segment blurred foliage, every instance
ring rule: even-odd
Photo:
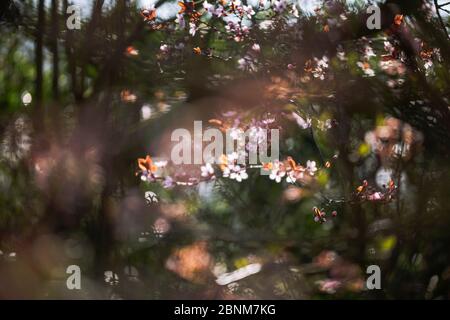
[[[423,8],[433,9],[434,1],[383,1],[383,31],[366,29],[366,2],[323,1],[315,14],[300,11],[298,20],[290,24],[287,17],[259,11],[252,19],[273,19],[273,28],[265,31],[257,27],[241,43],[225,37],[222,22],[214,18],[194,36],[159,19],[161,30],[144,21],[135,1],[93,1],[89,15],[83,18],[81,31],[66,29],[68,1],[22,1],[1,1],[0,14],[0,298],[176,299],[181,298],[236,299],[242,298],[297,299],[449,299],[450,290],[450,234],[449,171],[450,127],[449,107],[450,53],[445,16],[440,21],[434,10],[429,18]],[[323,167],[326,161],[333,161],[331,167],[317,173],[313,182],[304,186],[276,183],[251,171],[243,183],[221,178],[191,187],[177,186],[169,190],[157,183],[142,182],[136,175],[136,159],[146,155],[169,156],[169,136],[174,128],[192,128],[194,119],[206,121],[231,109],[256,115],[267,112],[276,116],[282,128],[281,155],[294,157],[300,164],[313,159]],[[396,181],[397,195],[392,201],[352,201],[363,181],[381,191],[386,174]],[[249,73],[235,68],[257,40],[260,47],[257,70]],[[215,281],[226,273],[258,265],[263,266],[258,272],[223,286]],[[365,290],[366,267],[373,264],[381,266],[382,290]],[[73,264],[82,267],[82,291],[66,289],[66,267]],[[395,44],[401,65],[390,66],[386,72],[379,67],[387,41]],[[314,128],[304,130],[286,116],[294,112],[313,118]],[[330,72],[323,81],[313,75],[323,56],[327,56]],[[338,215],[322,224],[314,221],[314,206]],[[368,66],[359,67],[368,44],[377,53]],[[392,29],[391,24],[397,14],[404,14],[404,29]],[[148,190],[157,194],[158,203],[147,203],[144,195]],[[318,128],[331,118],[337,123],[325,131]],[[156,11],[169,3],[159,1]],[[432,59],[422,57],[434,49]],[[424,65],[432,60],[431,73]],[[375,68],[375,77],[364,76]],[[170,55],[160,48],[169,45]],[[400,156],[394,148],[401,144]],[[192,52],[198,46],[203,54]],[[415,47],[422,41],[427,47]],[[310,64],[312,71],[304,75]]]

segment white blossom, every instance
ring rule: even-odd
[[[206,177],[207,177],[214,174],[214,169],[210,163],[206,163],[206,165],[205,166],[201,166],[201,176]]]
[[[306,169],[311,175],[315,175],[314,174],[317,170],[316,163],[317,162],[308,160],[306,164]]]

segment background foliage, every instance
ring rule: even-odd
[[[448,17],[445,5],[437,12],[438,1],[381,1],[382,30],[367,29],[367,1],[322,1],[315,12],[292,12],[292,4],[279,14],[273,2],[250,16],[251,31],[237,42],[219,17],[201,18],[195,35],[189,34],[189,13],[184,29],[168,14],[179,10],[177,3],[156,2],[157,19],[145,22],[139,4],[128,0],[94,1],[81,22],[82,30],[66,29],[68,0],[8,1],[0,3],[0,298],[160,298],[389,299],[448,299],[450,291],[449,135],[450,131]],[[250,120],[267,113],[275,117],[282,129],[282,157],[292,156],[299,164],[313,159],[322,167],[331,160],[331,167],[320,171],[311,182],[301,185],[275,182],[252,172],[242,183],[223,178],[189,187],[164,188],[160,183],[142,182],[136,175],[136,159],[147,155],[168,157],[170,132],[175,128],[192,128],[193,121],[217,118],[230,109]],[[381,191],[380,174],[388,172],[398,189],[392,201],[371,201],[358,195],[358,187],[365,184]],[[258,273],[224,286],[214,281],[223,273],[259,263],[263,268]],[[73,263],[82,267],[82,290],[67,291],[65,268]],[[365,290],[366,267],[376,263],[382,270],[382,290]],[[324,208],[328,215],[327,223],[315,223],[312,207]],[[292,117],[292,112],[313,120],[311,128],[303,129]],[[159,203],[147,203],[143,194],[150,189],[158,195]],[[257,24],[263,21],[271,21],[269,29]],[[328,65],[319,70],[323,56]],[[194,7],[203,13],[202,1]],[[334,124],[324,130],[327,119]]]

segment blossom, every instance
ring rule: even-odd
[[[255,11],[254,11],[252,6],[248,5],[249,6],[245,5],[243,7],[243,11],[247,16],[250,20],[253,14],[254,15],[255,15]]]
[[[321,68],[328,68],[328,62],[329,60],[327,56],[324,56],[319,60],[316,59],[317,63],[317,66]]]
[[[399,14],[397,14],[394,18],[394,24],[398,26],[400,26],[402,24],[404,16],[403,18],[403,15]]]
[[[240,7],[241,5],[241,1],[239,0],[232,0],[230,6],[233,8]]]
[[[226,14],[225,10],[222,5],[220,5],[214,10],[213,14],[220,18],[221,17],[226,16]]]
[[[273,163],[272,166],[271,172],[269,176],[270,179],[275,181],[276,183],[280,183],[282,178],[286,175],[286,172],[282,166],[283,165],[277,161]]]
[[[313,161],[308,160],[306,164],[306,170],[308,171],[310,175],[314,175],[314,174],[317,170],[316,163],[317,162]]]
[[[316,63],[316,67],[311,71],[313,75],[315,78],[319,78],[320,80],[324,80],[325,78],[325,73],[329,66],[328,63],[329,60],[327,56],[323,56],[321,59],[315,58],[314,59]]]
[[[387,59],[389,60],[380,61],[379,65],[381,69],[390,75],[397,75],[397,74],[401,75],[405,73],[406,69],[405,65],[403,63],[396,59]]]
[[[201,55],[202,51],[200,47],[195,47],[194,49],[193,47],[193,52],[198,55]]]
[[[322,223],[326,222],[326,215],[325,211],[318,209],[320,208],[314,207],[313,206],[314,217],[314,221],[322,224]]]
[[[237,153],[232,153],[234,154],[230,154],[227,158],[227,161],[229,161],[227,165],[223,167],[223,177],[230,178],[230,179],[235,180],[239,182],[248,178],[248,175],[246,171],[245,167],[241,167],[240,165],[235,165],[234,162],[238,157]]]
[[[221,170],[223,171],[222,174],[223,177],[227,178],[229,177],[234,166],[232,165],[227,165]]]
[[[254,43],[251,48],[251,49],[257,53],[261,52],[260,51],[260,45],[256,43]]]
[[[203,4],[203,8],[208,12],[212,14],[214,14],[214,5],[213,5],[209,3],[205,0]]]
[[[371,77],[375,76],[375,71],[373,70],[368,62],[359,62],[361,61],[357,62],[358,67],[360,67],[366,76]]]
[[[126,50],[126,54],[130,56],[137,56],[139,53],[139,51],[132,46],[128,46]]]
[[[167,54],[169,51],[169,46],[167,44],[163,44],[160,46],[160,50],[163,54]]]
[[[195,36],[196,33],[198,29],[197,25],[194,23],[190,22],[189,25],[189,33],[191,36]]]
[[[151,118],[152,113],[152,109],[150,105],[146,104],[141,107],[141,116],[143,120],[147,120]]]
[[[297,180],[296,173],[294,170],[290,170],[292,171],[287,172],[286,182],[294,184],[296,181]]]
[[[228,20],[226,27],[225,25],[225,30],[228,32],[232,32],[234,30],[239,27],[238,24],[230,20],[229,22]]]
[[[337,52],[337,58],[341,61],[345,61],[347,60],[345,51],[343,50],[341,50]]]
[[[433,64],[432,60],[426,60],[424,64],[424,66],[426,70],[430,69],[433,65]]]
[[[258,148],[258,146],[267,142],[267,130],[264,129],[258,126],[252,126],[252,127],[248,129],[249,143],[248,141],[247,147],[248,151],[253,152],[257,152]]]
[[[389,201],[393,199],[397,190],[397,187],[392,179],[391,180],[389,176],[389,182],[385,185],[382,186],[384,190],[382,191],[377,191],[374,187],[370,186],[366,180],[363,181],[363,184],[357,187],[355,195],[361,200],[375,201]],[[380,180],[381,179],[377,176],[378,180]],[[384,177],[383,180],[387,180]],[[377,181],[378,184],[380,181]]]
[[[175,21],[178,25],[180,29],[184,29],[186,25],[186,22],[183,14],[177,14],[176,17]]]
[[[245,169],[246,168],[242,168],[238,165],[236,166],[234,166],[233,171],[230,175],[230,179],[231,179],[235,180],[239,182],[248,178],[248,175]]]
[[[391,43],[388,41],[384,41],[384,50],[388,52],[388,53],[392,55],[394,53],[395,49],[395,48],[392,43]]]
[[[247,68],[248,63],[246,59],[244,58],[240,58],[238,61],[238,68],[244,70]]]
[[[146,9],[142,9],[140,13],[141,13],[141,16],[144,17],[144,21],[150,21],[155,20],[157,16],[155,8],[153,4],[150,8]]]
[[[179,248],[172,253],[166,262],[165,265],[167,269],[179,275],[180,277],[193,282],[201,282],[207,279],[208,272],[213,262],[213,258],[208,251],[206,242],[200,241],[190,245]]]
[[[132,103],[136,101],[137,100],[137,96],[126,89],[121,91],[120,96],[122,101],[128,103]]]
[[[364,49],[364,58],[368,60],[372,57],[374,57],[377,55],[374,52],[372,47],[368,45],[366,45]]]
[[[230,20],[225,27],[225,30],[229,33],[233,34],[234,39],[236,42],[240,42],[244,40],[244,37],[248,34],[250,30],[248,26],[242,26],[239,24]]]
[[[206,163],[206,165],[205,166],[201,166],[201,176],[203,177],[207,177],[214,174],[214,169],[210,163]]]
[[[292,4],[292,8],[290,12],[292,13],[294,17],[298,18],[299,16],[299,12],[297,8],[296,4]]]
[[[248,178],[248,175],[245,169],[246,168],[235,164],[239,157],[239,155],[236,151],[232,153],[227,155],[222,155],[220,163],[221,163],[220,167],[222,171],[222,176],[228,178],[235,180],[239,182]]]
[[[138,166],[142,172],[143,173],[152,173],[156,172],[157,168],[156,164],[155,166],[151,157],[147,155],[146,158],[139,158],[138,161]]]
[[[326,279],[327,280],[322,280],[317,282],[320,291],[325,292],[329,294],[333,294],[336,293],[337,289],[339,289],[342,285],[343,284],[339,281],[338,280]]]
[[[278,12],[276,13],[282,13],[285,9],[286,11],[287,6],[287,2],[284,0],[277,0],[273,2],[274,7],[274,11]]]
[[[384,199],[384,195],[380,192],[374,192],[374,193],[367,196],[367,199],[370,201],[377,201],[382,200]]]

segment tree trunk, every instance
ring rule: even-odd
[[[59,6],[58,0],[52,0],[51,5],[51,10],[52,32],[52,39],[51,43],[52,49],[52,59],[53,57],[52,66],[53,71],[52,76],[52,94],[54,101],[59,101],[59,58],[58,47],[59,25],[58,5]]]
[[[35,120],[38,127],[42,126],[42,121],[44,117],[43,110],[42,111],[43,103],[42,104],[43,96],[43,44],[45,21],[44,0],[38,0],[38,19],[36,28],[35,41],[36,39],[35,48],[35,66],[36,70],[35,87],[35,96],[34,94],[35,102]]]

